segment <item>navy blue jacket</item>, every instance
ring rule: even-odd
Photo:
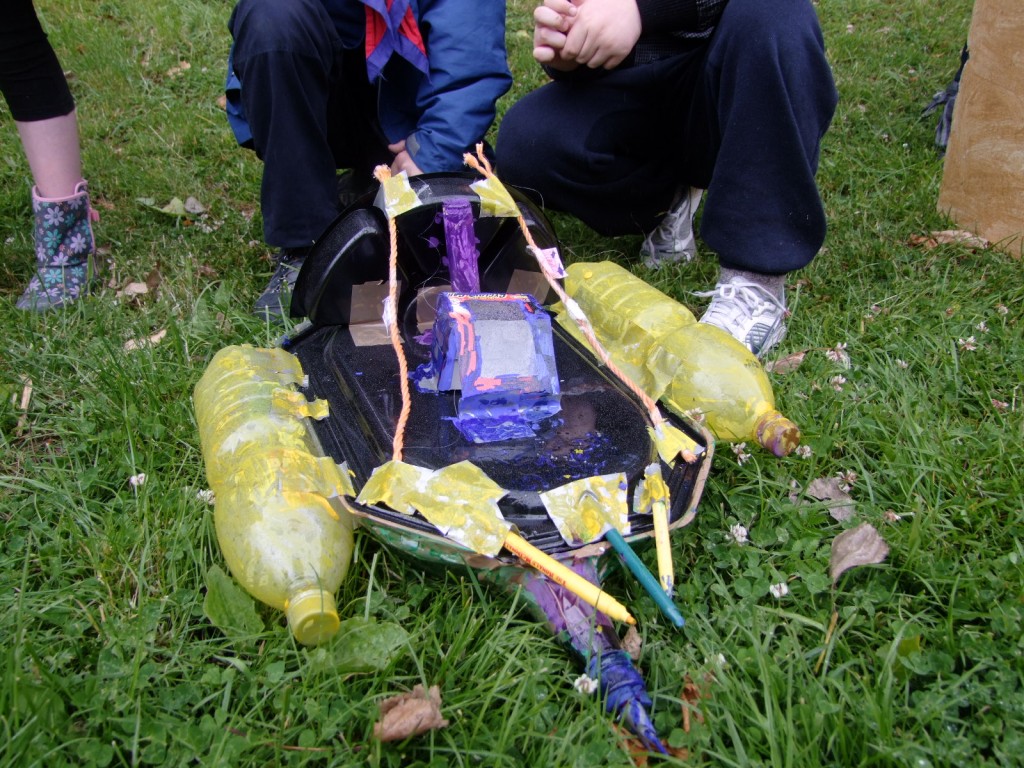
[[[425,43],[431,72],[426,76],[407,62],[394,55],[378,81],[378,119],[390,143],[406,139],[406,148],[415,163],[424,172],[461,169],[463,153],[483,138],[496,116],[495,102],[511,87],[512,79],[507,62],[505,43],[505,0],[412,0],[411,5]],[[365,9],[358,0],[321,0],[332,19],[344,45],[351,48],[363,46],[365,37]],[[231,99],[232,86],[240,87],[229,75],[227,89],[229,93],[228,116],[237,139],[242,143],[251,138],[237,99]]]

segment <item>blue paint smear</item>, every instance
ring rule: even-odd
[[[410,377],[420,392],[461,391],[454,426],[466,440],[475,443],[489,443],[535,436],[543,422],[561,411],[560,388],[555,360],[550,318],[530,296],[515,294],[465,294],[448,292],[440,294],[434,326],[430,361],[411,371]]]

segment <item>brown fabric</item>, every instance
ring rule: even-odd
[[[1024,39],[1024,3],[1019,0],[976,0],[969,37],[970,58],[965,67],[956,103],[938,203],[939,210],[948,214],[961,227],[982,236],[1000,248],[1020,258],[1024,251],[1024,90],[1024,55],[1021,43]]]

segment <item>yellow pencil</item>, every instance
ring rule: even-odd
[[[674,569],[671,552],[668,522],[668,515],[665,503],[661,501],[655,501],[652,505],[652,513],[654,526],[656,550],[660,583],[667,595],[672,596],[674,591]]]
[[[614,620],[633,625],[637,623],[624,606],[597,586],[541,551],[517,534],[509,531],[503,545],[524,562],[546,575],[554,581]]]

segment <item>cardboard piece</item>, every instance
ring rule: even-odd
[[[1019,258],[1024,252],[1024,92],[1024,3],[1019,0],[976,0],[968,40],[970,57],[964,70],[956,102],[937,208],[948,215],[962,228],[982,236],[999,248]]]

